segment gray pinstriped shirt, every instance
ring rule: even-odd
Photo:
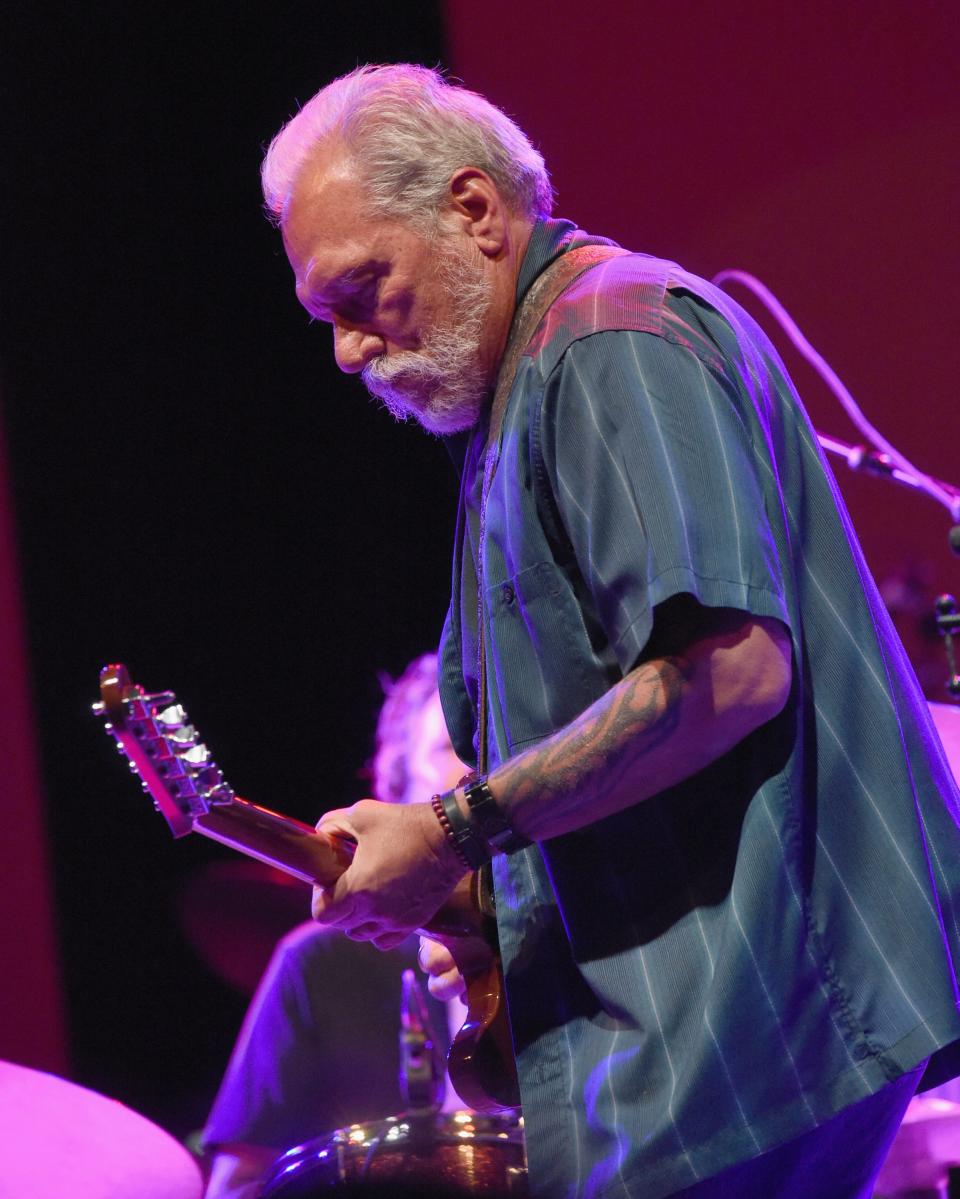
[[[534,1195],[659,1198],[810,1129],[932,1055],[928,1084],[954,1074],[952,1043],[960,1039],[955,962],[960,954],[960,799],[933,736],[925,705],[863,560],[842,501],[785,371],[765,336],[730,298],[671,263],[639,255],[614,259],[582,275],[552,307],[520,363],[504,421],[500,461],[488,501],[485,544],[477,547],[483,426],[466,443],[451,601],[441,654],[441,692],[457,752],[472,759],[476,703],[476,555],[483,550],[491,766],[567,724],[636,664],[650,634],[655,606],[677,593],[782,621],[790,629],[794,652],[794,688],[784,713],[688,782],[615,816],[495,862],[499,926],[520,1075]],[[590,239],[567,222],[539,223],[522,266],[519,296],[557,253]]]

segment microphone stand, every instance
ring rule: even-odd
[[[852,445],[817,431],[818,441],[825,451],[843,458],[851,470],[875,475],[929,495],[931,482],[947,496],[951,502],[947,507],[953,519],[958,520],[956,513],[960,507],[960,488],[948,483],[925,476],[910,473],[895,465],[887,454],[869,448],[863,445]],[[960,553],[960,523],[956,523],[951,530],[950,544],[955,553]]]
[[[433,1117],[440,1109],[443,1103],[445,1075],[441,1056],[433,1038],[425,996],[413,970],[408,969],[403,972],[401,983],[400,1063],[399,1081],[406,1114],[412,1117]]]
[[[931,496],[946,506],[954,522],[948,534],[948,543],[953,553],[960,556],[960,488],[946,482],[911,473],[894,464],[889,455],[862,445],[851,445],[830,436],[817,432],[818,441],[826,452],[843,458],[850,469],[859,472],[869,473]],[[949,676],[946,687],[950,695],[960,701],[960,676],[958,672],[953,637],[960,633],[960,615],[955,598],[945,593],[935,599],[935,617],[938,630],[943,637],[948,662]]]

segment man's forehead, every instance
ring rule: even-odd
[[[360,188],[355,178],[340,172],[332,174],[309,166],[298,178],[285,205],[280,224],[282,236],[287,253],[299,281],[305,276],[307,263],[314,258],[331,254],[363,236],[368,223],[362,215]]]
[[[349,183],[357,185],[359,174],[354,157],[339,143],[313,147],[295,172],[287,206],[301,195],[313,195],[323,191],[327,185]]]

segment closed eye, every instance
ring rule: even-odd
[[[323,304],[308,302],[305,306],[309,314],[311,323],[318,321],[332,323],[337,317],[352,324],[361,324],[370,319],[375,311],[379,288],[379,276],[370,275],[357,282],[340,283],[326,290],[331,294],[331,303]]]

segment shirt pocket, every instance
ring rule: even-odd
[[[489,634],[488,672],[494,724],[504,757],[568,724],[617,680],[608,677],[600,656],[594,650],[571,583],[555,563],[543,560],[484,590]]]

